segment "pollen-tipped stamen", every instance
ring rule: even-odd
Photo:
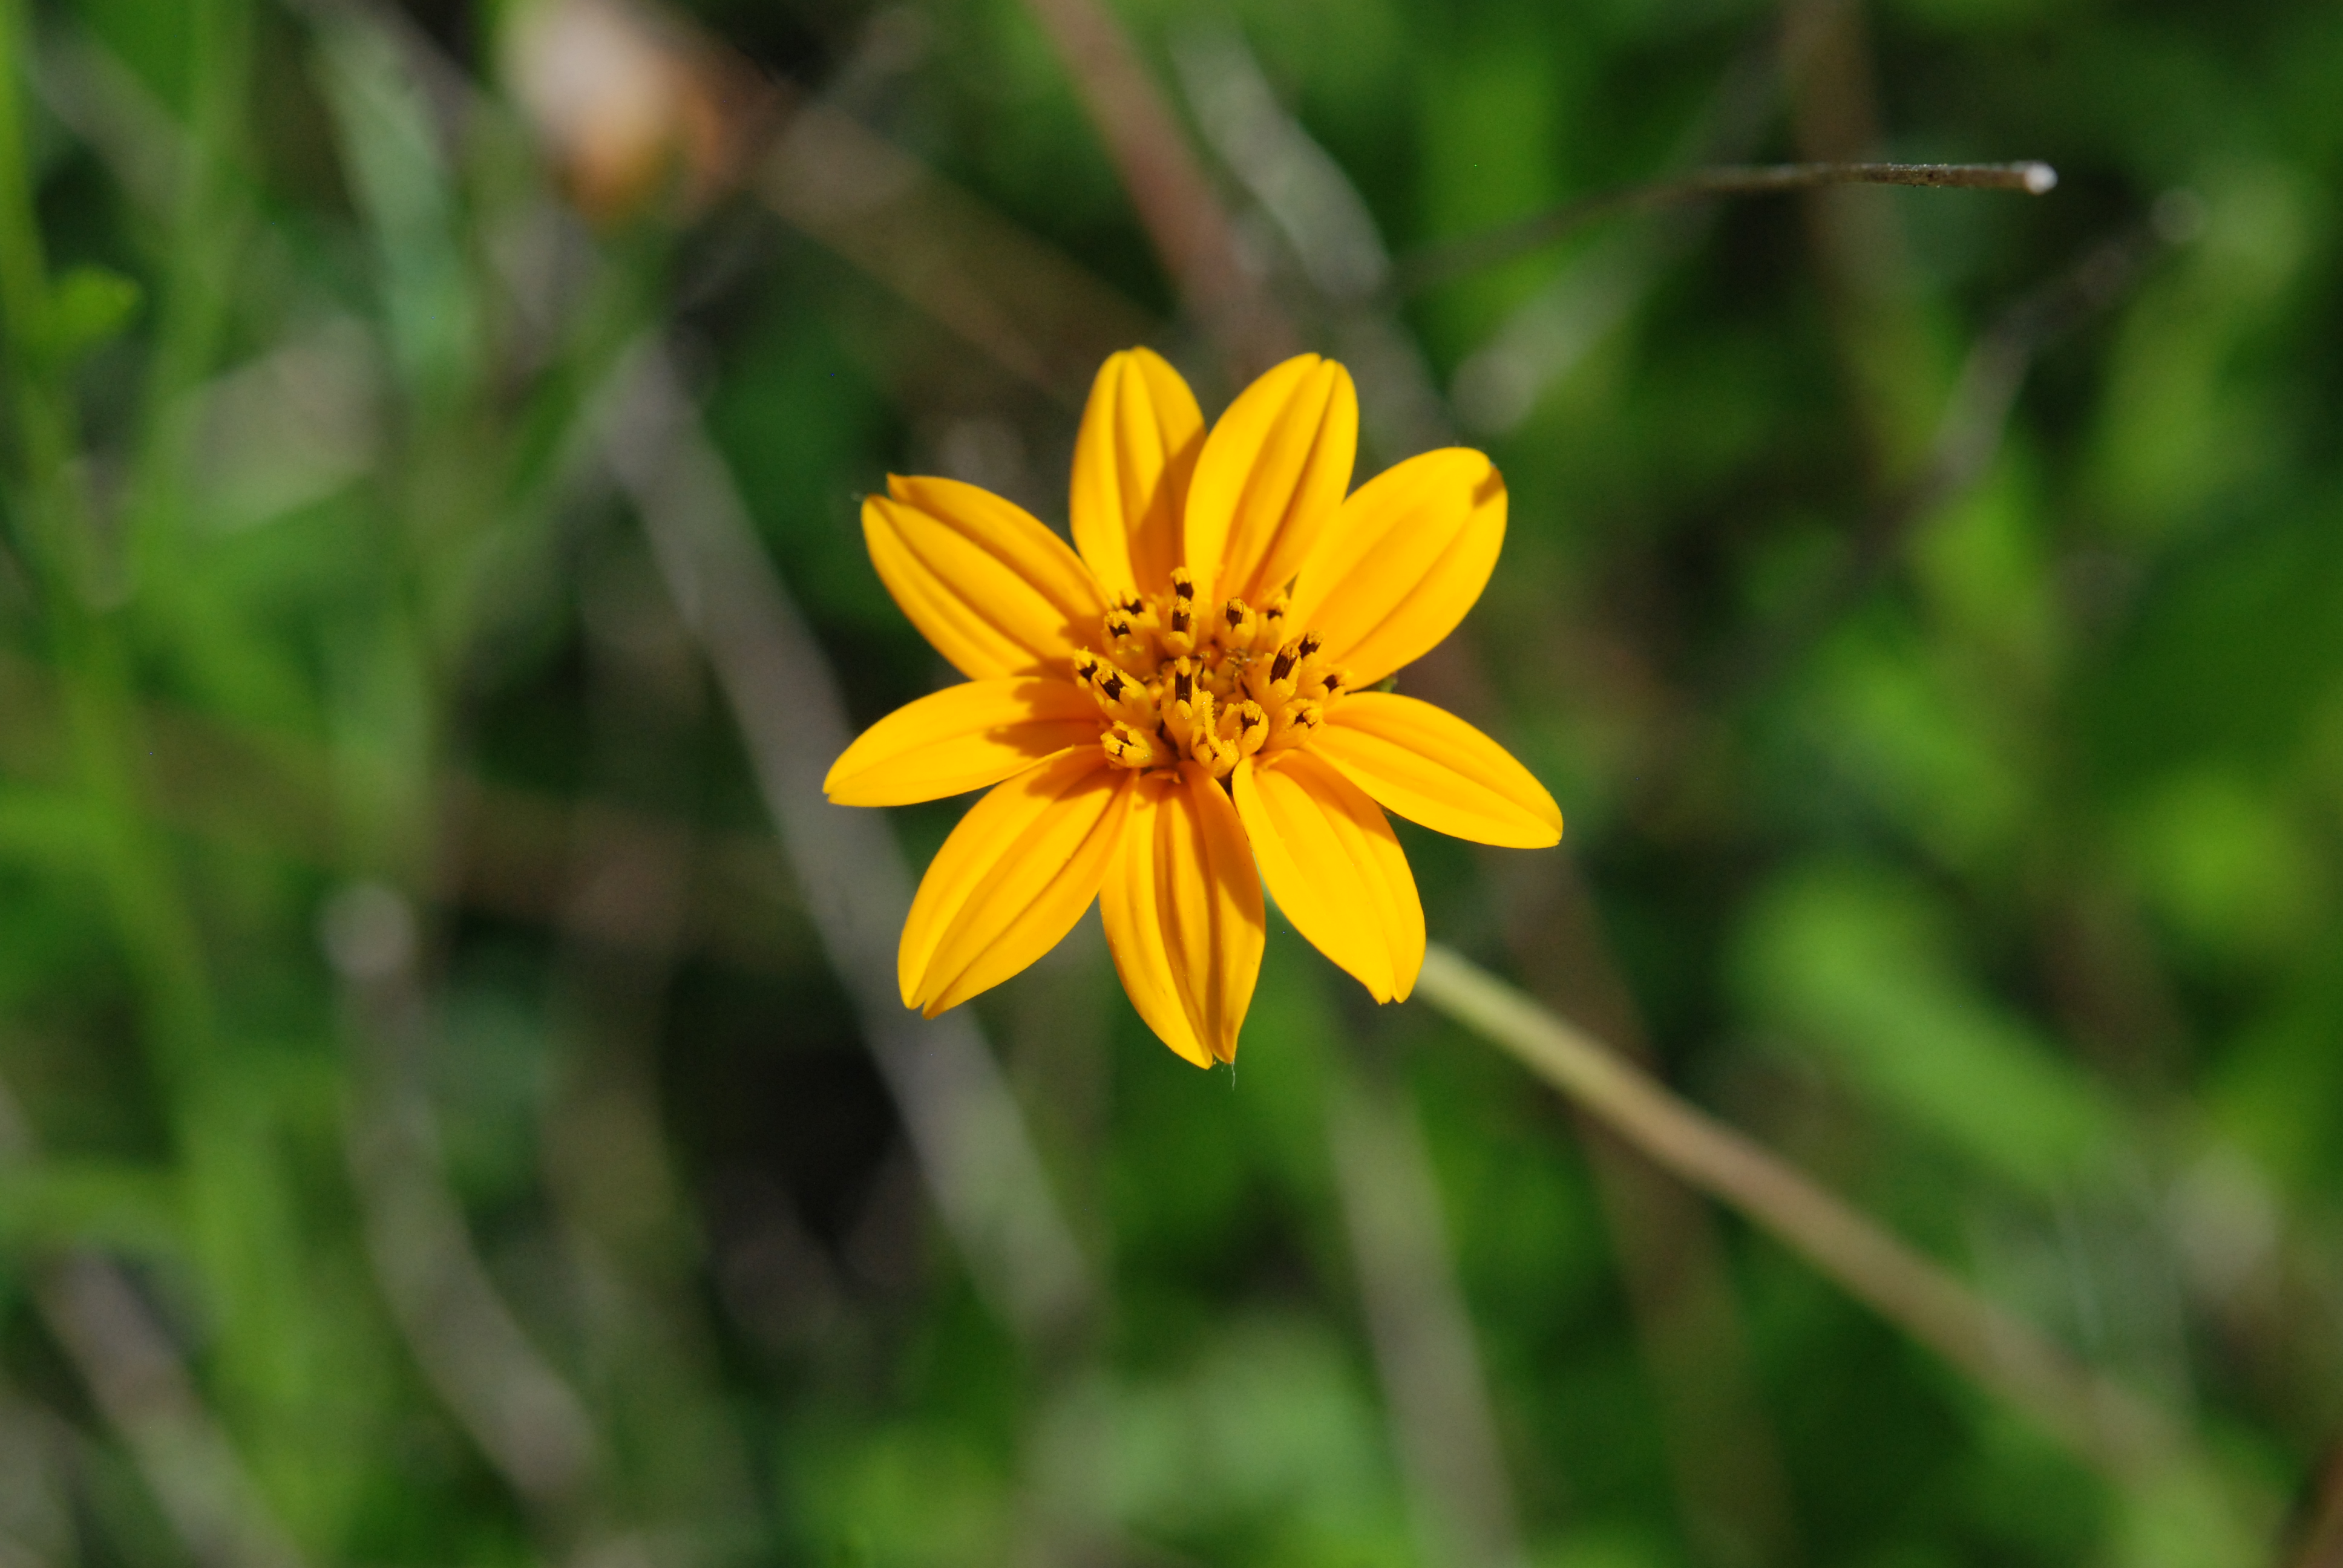
[[[1232,598],[1224,602],[1220,614],[1219,639],[1224,648],[1232,651],[1249,651],[1253,648],[1261,625],[1260,617],[1242,598]]]
[[[1282,592],[1257,607],[1235,597],[1200,615],[1194,576],[1182,568],[1173,572],[1169,592],[1120,600],[1102,617],[1101,648],[1084,650],[1074,659],[1074,677],[1091,691],[1108,726],[1101,740],[1110,759],[1120,766],[1143,769],[1192,759],[1215,778],[1224,778],[1245,757],[1268,758],[1307,740],[1323,720],[1325,710],[1349,688],[1349,676],[1323,657],[1323,639],[1312,631],[1284,637],[1290,605]]]
[[[1172,572],[1171,601],[1161,634],[1161,639],[1167,651],[1177,657],[1196,651],[1195,586],[1192,576],[1184,567]]]
[[[1135,770],[1145,770],[1165,759],[1154,738],[1137,729],[1128,723],[1117,721],[1101,739],[1101,744],[1110,761],[1119,766]]]

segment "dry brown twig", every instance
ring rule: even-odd
[[[2332,1451],[2318,1473],[2317,1489],[2308,1521],[2301,1527],[2293,1552],[2287,1561],[2291,1568],[2343,1568],[2343,1446]]]
[[[1855,162],[1815,162],[1781,165],[1722,166],[1596,193],[1492,230],[1422,251],[1399,262],[1385,290],[1393,301],[1460,276],[1550,246],[1592,223],[1627,213],[1725,197],[1790,193],[1842,186],[1885,186],[2010,191],[2039,196],[2055,188],[2058,177],[2051,165],[2031,160],[2009,163],[1950,165]]]

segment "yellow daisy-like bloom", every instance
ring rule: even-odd
[[[1145,348],[1114,354],[1099,373],[1078,434],[1070,500],[1074,549],[1013,503],[957,480],[894,477],[863,506],[864,535],[880,576],[906,615],[969,681],[912,702],[872,726],[837,760],[824,784],[833,802],[902,805],[992,786],[948,838],[921,881],[900,940],[898,974],[904,1001],[931,1016],[1009,979],[1051,950],[1098,898],[1117,970],[1136,1010],[1172,1050],[1199,1067],[1233,1059],[1264,946],[1263,883],[1299,931],[1383,1002],[1409,995],[1424,954],[1424,920],[1412,874],[1383,809],[1467,840],[1535,849],[1559,842],[1563,818],[1549,792],[1495,741],[1435,706],[1372,688],[1443,640],[1480,596],[1500,554],[1507,508],[1503,478],[1483,453],[1453,447],[1410,458],[1347,496],[1357,442],[1357,397],[1344,367],[1310,354],[1286,361],[1252,383],[1208,432],[1192,393],[1167,362]]]

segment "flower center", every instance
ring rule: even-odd
[[[1197,762],[1216,779],[1226,777],[1244,756],[1272,754],[1305,743],[1348,687],[1348,674],[1321,656],[1321,638],[1312,631],[1286,637],[1286,598],[1281,592],[1257,609],[1233,598],[1200,621],[1195,609],[1193,579],[1185,568],[1178,568],[1169,594],[1134,597],[1106,614],[1099,648],[1075,656],[1074,678],[1090,691],[1111,723],[1101,742],[1112,763],[1136,770],[1174,766],[1183,758]]]

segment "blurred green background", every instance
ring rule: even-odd
[[[2331,4],[1356,0],[699,0],[689,15],[597,0],[0,0],[0,1564],[1194,1564],[1622,1568],[2343,1562],[2331,1464],[2343,1422],[2343,11]],[[1093,920],[1036,969],[932,1029],[890,1011],[887,911],[960,807],[855,815],[810,794],[843,734],[947,678],[868,567],[856,508],[890,469],[975,479],[1061,525],[1074,418],[1100,357],[1140,340],[1185,367],[1211,411],[1282,345],[1344,358],[1366,409],[1361,476],[1451,439],[1491,451],[1513,495],[1505,558],[1463,632],[1402,680],[1503,739],[1564,804],[1562,851],[1487,853],[1402,826],[1434,937],[1513,979],[2194,1427],[2224,1501],[2109,1481],[1743,1222],[1674,1188],[1501,1055],[1418,1004],[1380,1010],[1276,922],[1239,1066],[1200,1074],[1154,1042],[1121,998]],[[1862,189],[1633,211],[1497,260],[1441,249],[1573,198],[1713,162],[1873,156],[2053,162],[2055,193]]]

